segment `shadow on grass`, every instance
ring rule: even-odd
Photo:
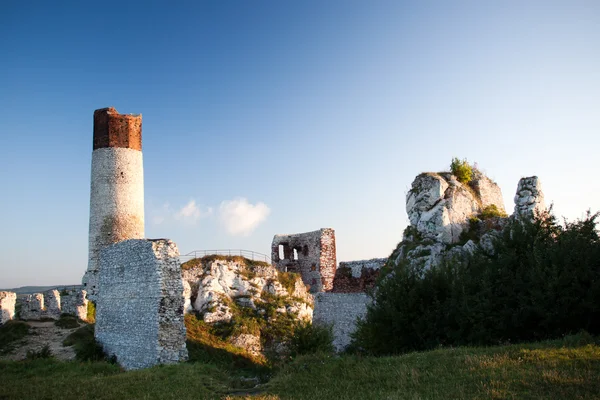
[[[6,323],[0,327],[0,354],[10,351],[17,342],[29,334],[30,328],[28,324],[21,321],[11,320]]]

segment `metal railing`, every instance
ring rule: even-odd
[[[254,251],[249,250],[237,249],[226,249],[222,250],[195,250],[186,254],[180,256],[181,262],[185,262],[195,258],[199,258],[210,255],[237,256],[241,256],[251,260],[258,261],[263,261],[271,264],[271,258],[265,254]]]

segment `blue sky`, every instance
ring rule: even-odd
[[[0,238],[0,287],[78,283],[86,268],[93,110],[113,105],[121,113],[142,113],[147,237],[173,238],[183,254],[196,249],[240,248],[269,253],[273,234],[304,232],[330,226],[336,230],[338,261],[388,256],[400,239],[407,222],[404,197],[415,175],[423,171],[446,170],[453,156],[473,161],[501,186],[509,212],[519,178],[537,174],[557,215],[573,220],[588,210],[600,211],[600,181],[597,177],[600,118],[600,3],[596,1],[455,1],[258,1],[142,2],[4,2],[0,10],[0,180],[2,184]]]

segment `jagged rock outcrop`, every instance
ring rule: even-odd
[[[226,338],[234,346],[242,347],[252,354],[259,354],[267,347],[280,347],[281,343],[275,343],[256,326],[267,328],[275,322],[279,324],[286,323],[292,325],[306,321],[312,321],[313,313],[313,298],[299,275],[277,271],[274,267],[266,263],[249,260],[241,257],[209,256],[200,259],[194,259],[182,264],[182,277],[184,281],[184,294],[186,298],[186,312],[197,312],[206,324],[231,324],[235,333]],[[243,325],[250,319],[252,327],[248,332]]]
[[[416,177],[407,196],[406,207],[410,222],[404,233],[403,239],[391,256],[388,262],[397,265],[404,260],[412,264],[427,269],[448,259],[460,260],[480,249],[486,254],[491,255],[495,254],[494,243],[508,223],[510,219],[532,218],[534,214],[545,210],[544,198],[539,179],[535,176],[520,179],[517,190],[514,213],[510,218],[506,215],[500,188],[493,182],[479,171],[474,170],[473,178],[468,185],[462,184],[451,173],[423,173]]]
[[[542,212],[546,210],[546,207],[540,179],[536,176],[530,176],[532,177],[521,178],[519,182],[514,200],[515,204],[514,217],[518,219],[527,218],[532,218],[534,214]]]
[[[500,187],[480,172],[476,171],[474,179],[467,185],[459,182],[456,177],[449,173],[424,173],[417,176],[413,182],[411,189],[407,195],[406,208],[411,225],[425,238],[446,244],[452,244],[458,242],[463,231],[468,230],[468,218],[484,210],[487,206],[494,205],[500,212],[504,212],[504,206]]]

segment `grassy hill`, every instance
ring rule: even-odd
[[[79,288],[83,285],[57,285],[53,286],[26,286],[17,288],[7,289],[0,289],[0,291],[7,291],[16,293],[18,295],[26,294],[41,293],[45,291],[54,289],[61,290],[66,288],[67,289]]]
[[[600,397],[600,341],[585,334],[579,334],[562,340],[481,348],[447,348],[392,357],[372,357],[317,355],[300,357],[265,374],[264,367],[254,370],[246,368],[240,369],[231,364],[220,362],[199,361],[170,366],[162,366],[140,371],[123,372],[118,366],[103,362],[62,362],[46,359],[18,362],[0,362],[0,398],[117,399],[121,398],[136,399],[152,398],[171,399],[329,399],[596,399]],[[254,388],[256,382],[268,381]]]

